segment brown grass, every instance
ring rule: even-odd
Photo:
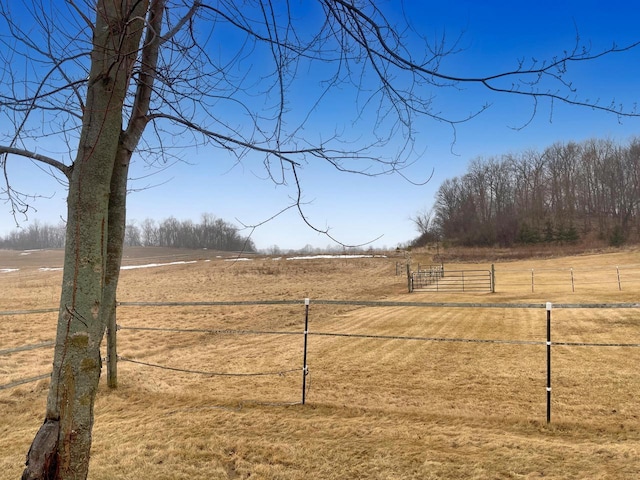
[[[546,425],[546,346],[309,336],[307,405],[290,405],[301,398],[302,335],[232,335],[125,330],[119,332],[119,352],[123,357],[180,368],[216,372],[298,371],[280,376],[250,377],[219,377],[164,370],[122,361],[119,365],[119,388],[111,391],[102,383],[97,403],[90,474],[91,479],[308,479],[398,479],[485,478],[628,479],[640,476],[640,379],[637,374],[640,349],[620,347],[553,347],[553,387],[552,424]],[[200,307],[119,307],[119,324],[130,327],[271,330],[301,332],[304,327],[304,297],[310,297],[310,331],[394,336],[545,341],[546,316],[543,309],[400,307],[362,307],[313,304],[313,299],[332,299],[494,303],[606,303],[637,302],[640,289],[640,252],[633,250],[564,257],[502,261],[496,264],[497,294],[406,293],[406,278],[394,275],[396,258],[226,261],[213,252],[147,251],[129,251],[128,264],[159,263],[195,259],[199,262],[122,272],[119,301],[177,301],[300,300],[296,305]],[[43,380],[0,391],[0,479],[19,478],[27,449],[43,417],[48,381]],[[20,267],[20,271],[0,274],[0,311],[53,307],[59,293],[60,271],[40,272],[37,267],[61,265],[59,251],[17,257],[15,252],[0,252],[0,268]],[[637,309],[553,309],[553,341],[561,342],[640,343],[640,319]],[[54,339],[56,314],[0,316],[0,350]],[[0,385],[50,370],[51,348],[0,355]],[[413,252],[413,262],[431,263],[433,251]],[[489,268],[489,262],[450,264],[446,268]],[[531,293],[531,268],[536,282]],[[622,290],[616,281],[619,266]]]

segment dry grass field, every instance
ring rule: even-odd
[[[640,251],[635,249],[560,257],[496,261],[496,293],[407,293],[407,278],[394,272],[402,257],[307,259],[225,259],[213,252],[130,249],[123,264],[155,267],[123,269],[120,286],[118,352],[125,359],[173,368],[159,368],[121,360],[118,365],[118,389],[107,389],[104,373],[95,411],[94,441],[89,475],[90,479],[518,479],[640,479],[640,348],[631,346],[552,346],[552,421],[546,424],[546,311],[542,308],[335,305],[313,300],[537,304],[640,303]],[[59,294],[61,252],[0,252],[0,312],[54,308]],[[30,442],[42,421],[48,383],[45,379],[0,390],[0,480],[19,478]],[[16,314],[0,315],[0,386],[49,372],[53,347],[3,353],[18,347],[53,341],[56,313]],[[559,308],[552,310],[553,342],[640,344],[640,309]],[[133,306],[129,302],[229,302],[252,300],[292,300],[296,304],[199,306]],[[310,297],[306,404],[301,406],[304,322],[306,297]],[[446,263],[446,269],[489,269],[489,262]],[[433,252],[413,252],[413,264],[431,264]],[[277,334],[233,334],[229,331],[290,332]],[[277,375],[245,375],[288,371]],[[210,373],[246,374],[242,376],[214,375]]]

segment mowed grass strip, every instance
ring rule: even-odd
[[[410,478],[637,478],[640,474],[637,458],[640,453],[640,382],[637,371],[640,349],[624,347],[553,346],[552,424],[546,426],[546,313],[544,309],[490,308],[372,307],[313,304],[313,299],[334,299],[493,303],[525,303],[636,302],[640,283],[618,290],[593,287],[579,291],[520,292],[506,288],[512,275],[514,279],[536,261],[504,262],[496,265],[499,281],[497,294],[406,294],[406,278],[394,275],[396,259],[281,261],[266,259],[232,263],[210,257],[196,263],[123,271],[120,301],[218,301],[260,299],[302,300],[300,305],[219,307],[120,307],[118,315],[120,325],[181,330],[200,329],[206,332],[119,330],[119,355],[158,365],[206,372],[195,374],[123,362],[119,364],[119,389],[110,390],[102,383],[97,402],[90,479],[258,478],[277,479]],[[48,381],[42,380],[0,392],[0,479],[18,478],[30,443],[42,420]],[[639,343],[638,310],[552,309],[552,341]],[[0,347],[38,341],[55,330],[55,314],[1,319]],[[35,375],[50,362],[51,349],[0,357],[0,376]],[[7,295],[35,306],[52,306],[37,296],[56,297],[60,285],[7,282],[0,276]],[[578,265],[577,269],[610,264],[640,264],[636,250],[621,254],[555,259],[555,265]],[[304,298],[311,297],[306,405],[289,405],[301,400]],[[292,367],[296,372],[256,377],[217,376],[205,374],[267,372]],[[282,331],[296,334],[238,335],[216,332],[224,330]],[[3,296],[7,308],[19,308]],[[508,341],[543,342],[519,345]],[[539,260],[541,269],[549,265],[548,260]],[[321,336],[323,332],[348,336]],[[486,340],[475,343],[454,340]]]

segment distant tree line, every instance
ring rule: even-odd
[[[640,142],[637,138],[622,146],[608,140],[591,140],[580,143],[557,143],[540,152],[531,150],[520,154],[509,154],[488,159],[478,158],[471,162],[465,175],[443,181],[437,192],[433,210],[418,214],[413,219],[421,235],[413,244],[420,245],[438,239],[469,246],[550,243],[575,243],[592,239],[598,239],[614,245],[638,241],[640,236]]]
[[[26,228],[14,230],[2,238],[0,235],[0,248],[22,250],[52,248],[60,248],[64,247],[65,239],[65,225],[61,224],[54,226],[45,224],[35,221]]]
[[[127,224],[125,234],[125,246],[148,246],[182,248],[196,249],[205,248],[217,250],[255,252],[255,245],[251,239],[240,235],[237,227],[210,214],[203,214],[199,224],[189,220],[180,221],[173,217],[157,222],[151,219],[145,219],[139,226],[134,222]],[[59,248],[64,247],[65,226],[61,225],[54,227],[35,222],[26,228],[13,231],[4,237],[0,237],[0,248],[11,249],[26,249]]]
[[[125,246],[152,246],[182,248],[205,248],[217,250],[254,252],[256,248],[252,240],[239,234],[238,228],[222,219],[216,217],[210,214],[203,214],[199,224],[189,220],[180,221],[172,216],[158,223],[150,219],[145,219],[139,226],[134,223],[128,224],[125,231]]]

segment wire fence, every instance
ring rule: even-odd
[[[561,268],[533,268],[526,270],[520,269],[496,268],[496,282],[499,286],[499,291],[510,290],[537,292],[547,291],[551,289],[558,291],[570,291],[574,293],[584,287],[589,288],[597,287],[620,291],[637,289],[640,284],[640,265],[633,264],[617,266],[605,265],[586,268],[565,267]],[[507,284],[500,279],[505,277],[509,277]]]
[[[431,292],[526,292],[537,293],[562,291],[575,293],[596,287],[619,291],[637,289],[640,285],[640,265],[634,264],[614,266],[606,265],[578,268],[571,267],[551,268],[511,269],[502,265],[490,264],[486,270],[473,269],[461,270],[454,263],[445,268],[445,264],[437,265],[417,266],[417,270],[413,270],[411,264],[396,262],[394,274],[399,275],[406,271],[408,283],[408,291]]]
[[[294,300],[171,302],[118,302],[118,310],[130,307],[150,307],[159,308],[188,307],[267,306],[304,305],[304,329],[298,330],[188,328],[118,325],[116,331],[198,334],[226,336],[261,336],[304,337],[304,345],[300,352],[300,366],[287,365],[267,370],[245,371],[218,371],[182,367],[144,360],[131,355],[118,355],[114,358],[104,358],[114,368],[119,360],[144,367],[212,377],[245,377],[284,376],[298,373],[302,376],[301,402],[291,402],[305,404],[309,390],[308,337],[315,337],[383,340],[390,341],[512,345],[526,345],[547,346],[547,423],[551,420],[551,352],[553,346],[605,348],[609,347],[628,348],[640,348],[640,342],[591,342],[551,341],[551,309],[640,309],[640,303],[594,303],[590,304],[570,303],[491,303],[449,302],[363,301],[339,300],[305,300]],[[348,306],[376,308],[385,307],[400,307],[450,309],[456,308],[493,309],[534,309],[545,310],[547,315],[547,340],[454,337],[360,333],[333,331],[309,331],[309,307],[311,303],[318,305]],[[17,346],[0,350],[0,358],[21,352],[38,349],[50,348],[56,343],[52,340],[33,344]],[[50,373],[17,379],[0,385],[0,391],[50,377]],[[19,310],[0,312],[0,316],[53,312],[57,309],[40,309],[36,310]]]

